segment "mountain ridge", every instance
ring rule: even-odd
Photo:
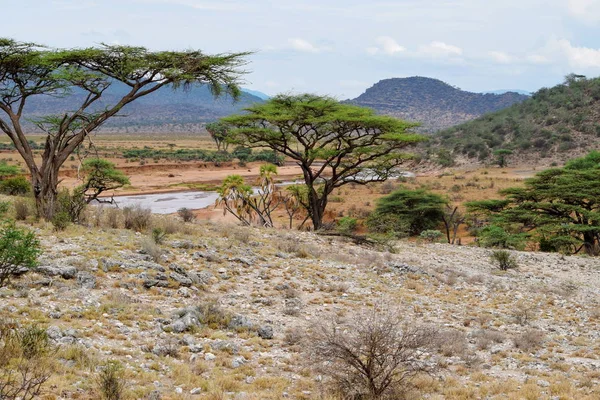
[[[345,101],[349,103],[372,108],[379,113],[422,123],[421,131],[431,132],[441,130],[478,117],[486,113],[499,110],[525,100],[527,96],[512,92],[501,94],[477,93],[465,91],[434,78],[416,76],[407,78],[391,78],[380,80],[355,99]]]

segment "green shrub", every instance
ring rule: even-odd
[[[157,227],[152,229],[152,238],[155,244],[162,244],[166,236],[166,232],[161,228]]]
[[[125,384],[125,380],[122,365],[116,361],[109,361],[100,371],[97,377],[97,382],[101,397],[105,400],[119,400],[124,398]]]
[[[497,250],[493,251],[490,257],[493,263],[497,265],[499,269],[505,271],[509,269],[513,269],[518,267],[516,260],[508,251],[504,250]]]
[[[409,236],[409,223],[399,216],[391,214],[379,214],[375,212],[369,215],[366,221],[367,226],[372,234],[384,234],[388,239],[395,238],[400,238]]]
[[[439,238],[443,236],[442,232],[438,230],[425,230],[420,233],[420,238],[428,241],[432,243],[439,239]]]
[[[33,232],[16,227],[14,223],[8,222],[4,226],[0,231],[0,288],[8,283],[11,277],[19,272],[22,267],[31,268],[36,265],[37,258],[41,251],[40,244]]]
[[[350,235],[355,232],[355,231],[357,227],[358,223],[356,218],[348,217],[343,217],[338,220],[337,226],[337,230],[341,233],[346,235]]]
[[[68,212],[64,211],[59,211],[54,213],[52,217],[51,222],[53,226],[56,231],[64,231],[70,224],[72,222]]]
[[[521,233],[514,234],[508,232],[500,226],[494,225],[489,225],[480,230],[477,235],[479,245],[483,247],[494,248],[514,249],[521,250],[526,246],[527,234]]]
[[[392,216],[400,218],[408,224],[408,230],[411,235],[419,235],[422,231],[427,230],[434,229],[441,223],[447,200],[440,196],[422,189],[413,190],[401,188],[379,199],[375,212],[377,216]]]
[[[29,193],[31,189],[31,183],[23,176],[16,176],[18,177],[13,177],[0,181],[0,193],[13,196],[20,195],[24,195]]]

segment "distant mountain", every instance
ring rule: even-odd
[[[516,93],[506,93],[502,95],[474,93],[461,90],[439,80],[425,77],[412,77],[408,78],[394,78],[381,80],[355,99],[347,101],[350,103],[375,109],[379,113],[422,123],[420,130],[427,132],[434,132],[478,117],[486,113],[496,111],[526,100],[529,97]]]
[[[271,98],[272,97],[262,92],[255,90],[248,89],[246,88],[242,88],[242,92],[243,91],[259,98],[263,100],[267,100]]]
[[[500,111],[485,115],[474,120],[437,133],[429,144],[434,149],[433,153],[443,150],[445,160],[450,155],[455,159],[467,162],[480,161],[486,162],[492,159],[492,152],[500,148],[513,150],[512,161],[526,161],[532,163],[548,164],[554,162],[562,162],[574,157],[580,156],[591,150],[600,148],[600,78],[587,79],[582,76],[570,75],[564,83],[551,88],[543,88],[523,102]]]
[[[234,102],[230,96],[225,95],[215,98],[206,86],[196,86],[186,90],[174,90],[170,87],[164,87],[153,93],[143,97],[124,107],[120,115],[109,120],[99,130],[106,132],[187,132],[191,133],[202,132],[204,124],[230,114],[239,112],[244,108],[264,100],[244,90],[238,101]],[[26,115],[34,119],[45,115],[62,113],[76,109],[80,104],[84,96],[82,92],[75,91],[72,95],[64,98],[54,98],[47,96],[40,96],[32,97],[26,108]],[[128,90],[127,86],[121,83],[114,83],[94,106],[93,110],[99,110],[115,104]],[[25,125],[29,132],[38,131],[32,122]]]
[[[521,94],[527,96],[531,96],[532,93],[528,91],[516,89],[505,89],[501,90],[497,90],[484,92],[485,93],[495,94],[499,95],[507,93],[516,93]]]

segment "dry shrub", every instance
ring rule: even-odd
[[[163,252],[160,246],[150,237],[146,237],[142,239],[141,246],[141,251],[145,254],[150,256],[154,262],[160,263]]]
[[[45,330],[34,326],[32,327],[18,328],[14,324],[3,322],[0,326],[0,399],[13,400],[17,399],[26,400],[38,398],[45,382],[49,379],[54,368],[53,359],[55,349],[51,344]]]
[[[20,198],[14,201],[15,217],[16,220],[20,220],[22,221],[27,219],[31,213],[31,208],[29,203],[31,203],[26,199]]]
[[[104,210],[105,222],[106,226],[110,228],[116,229],[120,228],[121,224],[120,222],[121,220],[121,211],[115,208],[107,208]]]
[[[542,331],[535,329],[530,329],[517,336],[513,339],[515,347],[526,352],[532,351],[540,347],[543,343],[545,339],[545,335]]]
[[[132,207],[126,207],[123,209],[124,225],[125,228],[141,232],[145,230],[150,226],[152,214],[150,209],[144,208],[139,205],[136,205]]]
[[[506,338],[504,334],[498,331],[493,330],[481,329],[473,333],[473,336],[476,340],[476,346],[479,350],[483,350],[487,349],[494,343],[502,343]]]
[[[349,326],[339,326],[334,322],[314,326],[308,336],[307,340],[311,362],[318,373],[328,377],[333,391],[345,399],[402,399],[410,388],[413,378],[420,372],[428,370],[425,350],[432,345],[435,337],[435,331],[430,328],[419,327],[414,324],[405,323],[397,311],[373,309],[354,318]]]
[[[305,331],[299,327],[291,327],[286,330],[284,336],[284,342],[288,345],[292,346],[298,344],[304,339],[305,335]]]
[[[457,356],[462,357],[466,356],[468,352],[468,344],[465,333],[461,331],[452,329],[439,332],[436,337],[435,340],[437,350],[442,354],[447,357]]]
[[[189,209],[184,207],[185,208],[179,208],[177,212],[180,218],[185,222],[193,222],[196,218],[196,216],[193,211]]]

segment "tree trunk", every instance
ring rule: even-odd
[[[35,199],[37,216],[49,220],[53,218],[56,206],[58,179],[58,168],[49,168],[45,174],[38,171],[32,171],[32,187]]]
[[[593,232],[588,232],[584,233],[584,249],[586,253],[587,254],[591,256],[596,256],[600,255],[600,247],[596,240],[595,236]]]
[[[311,220],[313,224],[313,229],[316,231],[322,228],[323,224],[323,220],[324,212],[327,202],[327,194],[323,193],[320,199],[316,191],[311,187],[309,187],[308,199],[310,208],[309,210]]]

